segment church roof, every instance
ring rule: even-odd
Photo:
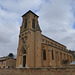
[[[67,47],[65,45],[61,44],[58,42],[42,34],[42,36],[46,38],[55,42],[65,47]]]
[[[1,56],[0,61],[4,61],[9,59],[13,59],[16,60],[14,58],[8,57],[2,57]]]
[[[35,13],[30,10],[23,15],[22,16],[22,17],[29,13],[30,12],[36,16],[39,17],[39,16],[35,14]]]

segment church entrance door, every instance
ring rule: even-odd
[[[27,55],[23,56],[23,67],[26,67],[26,56]]]

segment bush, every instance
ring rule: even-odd
[[[64,60],[63,59],[62,64],[68,64],[68,60]]]

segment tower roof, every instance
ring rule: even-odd
[[[39,16],[35,14],[35,13],[30,10],[23,15],[22,16],[22,17],[29,13],[30,12],[36,16],[39,17]]]

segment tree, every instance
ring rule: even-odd
[[[66,65],[67,63],[68,65],[68,60],[63,60],[62,63]]]
[[[12,57],[14,57],[13,53],[9,53],[8,57],[14,58]]]
[[[75,51],[73,50],[74,51],[69,50],[68,52],[73,55],[73,59],[75,59]]]

